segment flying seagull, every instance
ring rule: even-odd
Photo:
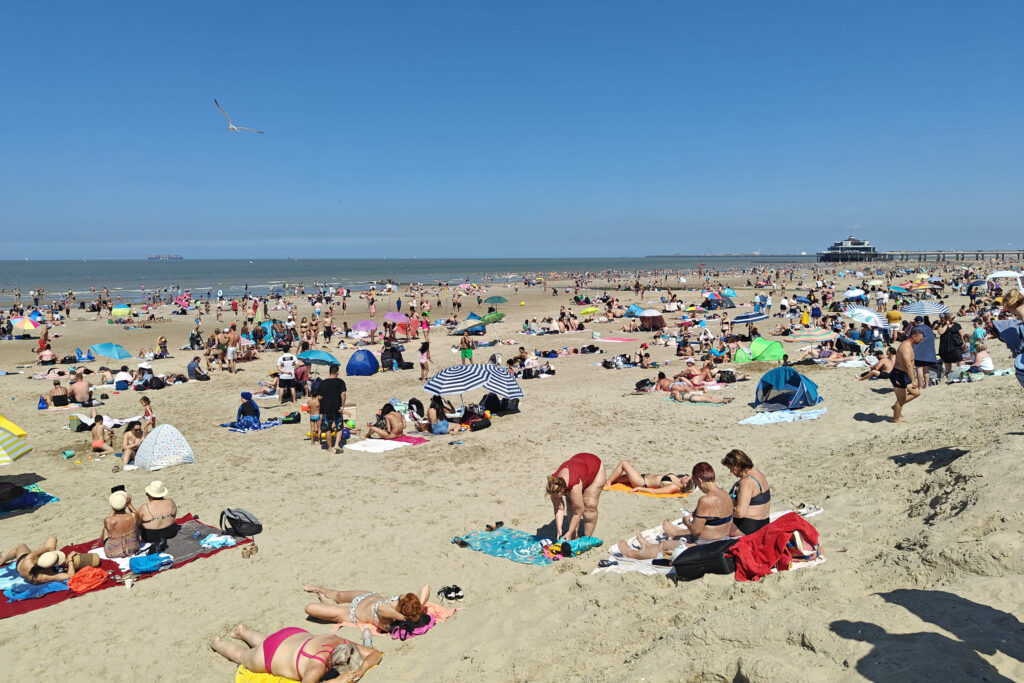
[[[237,132],[241,130],[250,131],[256,133],[262,134],[265,132],[246,127],[235,126],[228,115],[224,110],[216,99],[214,99],[215,104],[220,111],[227,120],[229,125],[229,131]]]

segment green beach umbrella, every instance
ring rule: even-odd
[[[598,307],[591,306],[585,308],[580,311],[581,315],[591,315],[599,311]]]
[[[487,325],[498,322],[505,317],[506,314],[498,312],[492,312],[494,313],[489,313],[483,316],[479,322]]]
[[[499,296],[491,296],[484,300],[484,303],[491,304],[503,304],[509,302],[506,298]]]

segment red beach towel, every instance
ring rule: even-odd
[[[819,534],[815,527],[792,511],[752,534],[741,538],[727,553],[734,558],[736,566],[735,577],[737,581],[755,581],[771,572],[773,568],[782,571],[789,569],[792,559],[786,548],[794,532],[798,530],[811,545],[818,545]]]

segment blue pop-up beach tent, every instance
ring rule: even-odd
[[[346,374],[349,376],[370,376],[376,373],[379,369],[379,363],[374,355],[369,350],[361,349],[355,352],[348,362],[346,368]]]
[[[633,304],[628,307],[626,311],[625,316],[631,318],[639,317],[641,313],[644,309],[637,304]]]
[[[790,409],[797,409],[816,405],[824,400],[819,396],[816,384],[790,367],[780,367],[767,372],[758,382],[755,398],[755,408],[763,404],[771,404]]]
[[[486,330],[486,326],[484,325],[473,326],[473,327],[466,328],[463,330],[471,335],[480,335],[485,334]],[[471,313],[467,316],[467,320],[479,320],[482,318],[475,313]]]

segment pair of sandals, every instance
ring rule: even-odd
[[[244,548],[241,553],[243,558],[247,559],[251,556],[259,552],[259,548],[255,543],[251,543]]]
[[[437,591],[437,596],[443,600],[448,600],[452,601],[464,599],[464,594],[461,588],[455,584],[450,586],[445,586]]]
[[[503,527],[505,523],[502,521],[498,521],[493,524],[484,525],[487,532],[493,532]],[[469,543],[461,537],[456,537],[451,540],[451,543],[455,544],[460,547],[463,548],[469,547]]]

